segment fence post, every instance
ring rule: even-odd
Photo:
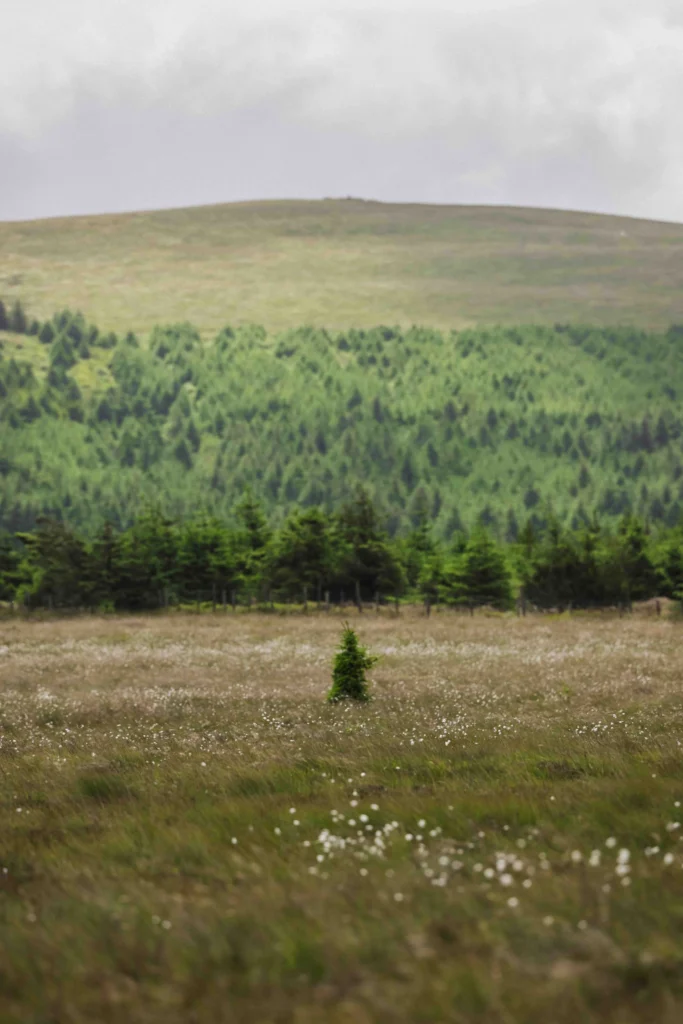
[[[400,612],[399,605],[399,597],[397,593],[395,596],[395,612],[396,616],[399,616]]]
[[[308,587],[304,585],[303,592],[303,610],[304,614],[308,614]]]
[[[379,591],[376,591],[375,596],[375,610],[378,614],[380,611],[380,596]]]
[[[355,589],[356,603],[359,613],[363,612],[360,589],[360,585],[357,580],[355,584]]]
[[[330,594],[329,590],[325,590],[325,609],[329,614],[330,608]]]
[[[425,611],[426,617],[430,617],[431,611],[431,605],[430,596],[426,594],[425,599]]]

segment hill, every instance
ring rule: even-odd
[[[81,310],[108,331],[148,333],[156,324],[189,320],[208,338],[226,325],[257,322],[273,332],[306,324],[338,330],[388,323],[406,328],[416,323],[443,329],[481,324],[589,322],[599,325],[630,324],[657,330],[683,319],[683,226],[617,217],[532,209],[385,204],[352,200],[254,202],[175,210],[0,224],[0,295],[11,303],[18,298],[41,320],[63,307]]]
[[[444,538],[480,517],[500,534],[512,537],[527,516],[544,517],[549,501],[564,521],[579,524],[595,512],[608,519],[632,509],[656,522],[676,523],[683,507],[682,327],[658,334],[630,328],[601,328],[572,325],[482,328],[446,333],[427,328],[330,331],[309,327],[273,334],[254,326],[223,329],[209,345],[189,323],[154,330],[144,346],[132,335],[117,340],[65,311],[49,322],[30,326],[39,334],[0,333],[0,524],[15,530],[29,526],[41,511],[53,511],[91,532],[106,518],[121,526],[132,521],[146,501],[159,501],[172,516],[187,516],[201,508],[227,517],[244,489],[250,486],[276,523],[295,505],[338,507],[362,481],[388,515],[392,532],[428,516]]]

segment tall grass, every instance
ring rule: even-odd
[[[679,1021],[683,1007],[681,800],[683,793],[680,625],[635,619],[463,617],[444,613],[427,618],[404,610],[399,618],[366,615],[358,624],[361,641],[383,657],[373,673],[373,703],[330,705],[324,701],[340,624],[335,616],[126,618],[4,623],[0,654],[0,1019],[8,1022],[157,1021],[505,1021],[514,1024]]]

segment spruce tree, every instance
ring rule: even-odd
[[[333,683],[328,695],[328,701],[334,703],[348,699],[364,702],[371,700],[365,673],[375,664],[378,659],[368,654],[366,649],[360,645],[355,631],[346,623],[343,628],[342,636],[339,648],[335,656],[333,667]]]
[[[664,551],[662,563],[659,567],[660,588],[662,593],[671,598],[683,600],[683,547],[680,537],[673,537],[668,543]]]
[[[67,370],[74,366],[77,361],[73,353],[73,349],[71,344],[65,335],[60,335],[51,347],[50,354],[50,365],[54,368],[60,368]]]
[[[21,302],[17,299],[14,304],[9,319],[9,329],[15,333],[26,334],[28,326],[27,318],[22,306]]]
[[[22,581],[22,574],[20,569],[21,557],[15,542],[13,542],[9,534],[0,533],[0,600],[13,600],[16,589]]]
[[[478,606],[488,605],[503,610],[511,607],[513,600],[510,572],[503,553],[484,529],[480,527],[470,537],[456,567],[450,581],[450,588],[457,603],[464,604],[472,610]]]

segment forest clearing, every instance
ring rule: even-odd
[[[233,1021],[358,1022],[473,1021],[536,1024],[679,1022],[683,1009],[683,855],[681,833],[683,706],[681,624],[668,616],[463,614],[404,607],[375,613],[97,616],[4,618],[0,634],[0,947],[0,1018],[5,1022]],[[365,705],[326,703],[332,660],[346,614],[378,663],[370,672],[372,700]]]

